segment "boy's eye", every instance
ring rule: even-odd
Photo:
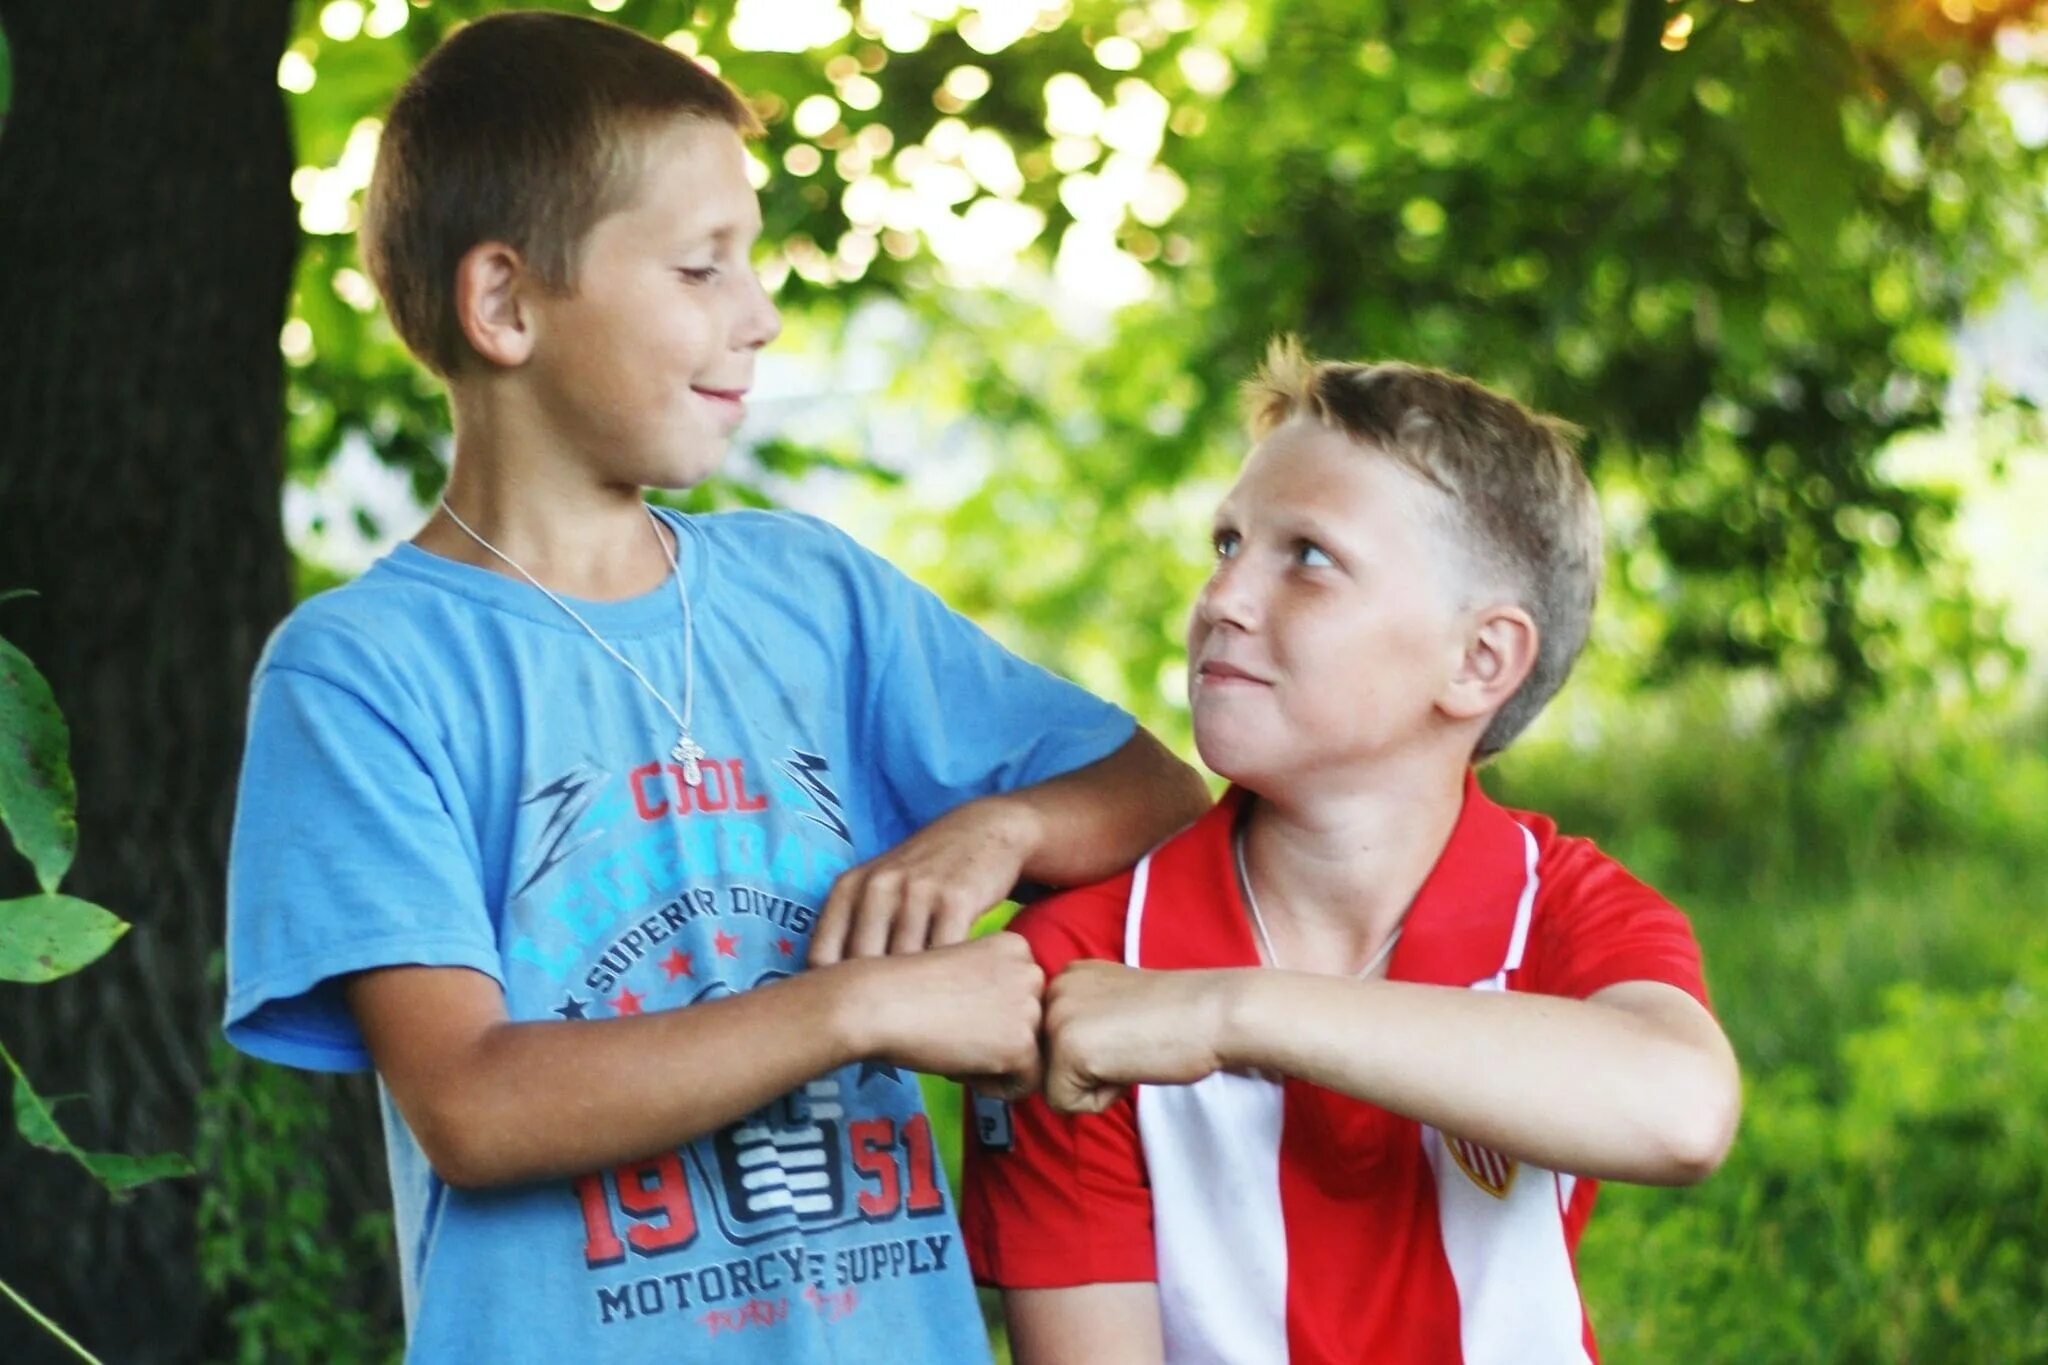
[[[694,283],[708,283],[716,279],[719,273],[717,267],[682,267],[678,272],[686,279]]]
[[[1221,559],[1234,558],[1241,542],[1239,535],[1233,531],[1216,531],[1212,537],[1212,544],[1216,556]]]
[[[1298,544],[1296,552],[1298,562],[1304,567],[1313,568],[1334,567],[1334,560],[1321,548],[1310,542],[1303,541]]]

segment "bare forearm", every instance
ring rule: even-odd
[[[1099,1283],[1059,1289],[1006,1290],[1002,1298],[1013,1356],[1018,1365],[1086,1365],[1090,1362],[1113,1361],[1120,1365],[1151,1365],[1165,1358],[1156,1284],[1148,1283]]]
[[[1073,886],[1099,880],[1122,871],[1166,837],[1195,820],[1209,805],[1208,791],[1197,773],[1141,728],[1121,748],[1100,761],[1059,777],[994,799],[1011,803],[1024,817],[1029,847],[1021,871],[1028,880],[1050,886]]]
[[[450,1183],[484,1186],[585,1172],[650,1155],[714,1131],[861,1054],[859,1041],[843,1023],[834,974],[821,970],[718,1001],[636,1017],[586,1022],[499,1022],[486,1029],[407,1110],[431,1158]]]
[[[589,1171],[657,1154],[716,1130],[849,1061],[875,1057],[914,1071],[1013,1078],[1017,1085],[1036,1084],[1043,977],[1023,939],[1006,933],[909,957],[867,959],[814,970],[728,998],[642,1016],[587,1022],[509,1022],[499,983],[467,968],[413,966],[379,969],[348,979],[348,1000],[381,1076],[435,1170],[453,1185],[486,1186]]]
[[[1709,1021],[1700,1029],[1680,1013],[1668,1021],[1600,1002],[1267,971],[1231,973],[1220,1048],[1225,1065],[1278,1071],[1372,1103],[1547,1168],[1641,1183],[1685,1183],[1708,1174],[1726,1151],[1739,1099],[1733,1058]]]

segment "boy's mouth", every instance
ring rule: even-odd
[[[1206,684],[1264,684],[1268,681],[1224,661],[1210,660],[1200,664],[1197,670],[1197,679]]]
[[[747,389],[724,389],[701,386],[693,386],[693,391],[712,400],[737,405],[743,403]]]

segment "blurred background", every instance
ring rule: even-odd
[[[1591,651],[1564,695],[1486,781],[1597,839],[1692,912],[1749,1087],[1744,1129],[1725,1170],[1693,1191],[1608,1190],[1580,1256],[1597,1332],[1611,1362],[2048,1360],[2048,475],[2041,406],[2048,398],[2048,6],[2021,0],[595,0],[557,6],[627,24],[715,66],[750,98],[769,131],[752,149],[768,224],[760,266],[787,316],[739,452],[687,505],[787,504],[834,518],[1027,654],[1122,702],[1188,753],[1180,633],[1208,557],[1207,518],[1242,454],[1234,392],[1277,331],[1335,358],[1397,357],[1467,372],[1583,426],[1610,529],[1610,573]],[[70,885],[138,926],[101,964],[51,986],[0,985],[0,1038],[88,1150],[191,1153],[198,1172],[115,1202],[61,1158],[0,1135],[0,1277],[111,1361],[384,1362],[400,1340],[381,1147],[367,1082],[315,1081],[237,1060],[217,1044],[223,857],[250,668],[292,602],[344,580],[417,525],[445,470],[446,405],[395,342],[356,259],[353,234],[385,104],[422,55],[483,0],[113,0],[87,7],[0,0],[0,591],[0,633],[41,665],[70,721],[82,840]],[[74,1359],[0,1303],[0,1360]],[[0,894],[28,885],[27,864],[0,860]]]

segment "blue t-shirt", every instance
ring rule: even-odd
[[[526,583],[401,546],[354,582],[301,605],[273,639],[256,677],[229,877],[227,1037],[256,1057],[317,1070],[366,1070],[371,1062],[336,982],[343,974],[397,963],[471,967],[501,983],[512,1020],[603,1019],[731,995],[800,970],[814,918],[834,879],[965,800],[1046,779],[1109,754],[1133,733],[1129,716],[1010,654],[898,572],[822,522],[790,514],[738,512],[690,518],[672,515],[696,622],[695,739],[708,750],[701,787],[683,784],[670,716],[556,606]],[[982,1325],[915,1075],[871,1063],[834,1071],[715,1135],[588,1177],[474,1191],[440,1182],[386,1093],[383,1104],[412,1361],[959,1362],[986,1359]],[[668,582],[642,597],[575,608],[681,710],[685,678],[681,608]]]

